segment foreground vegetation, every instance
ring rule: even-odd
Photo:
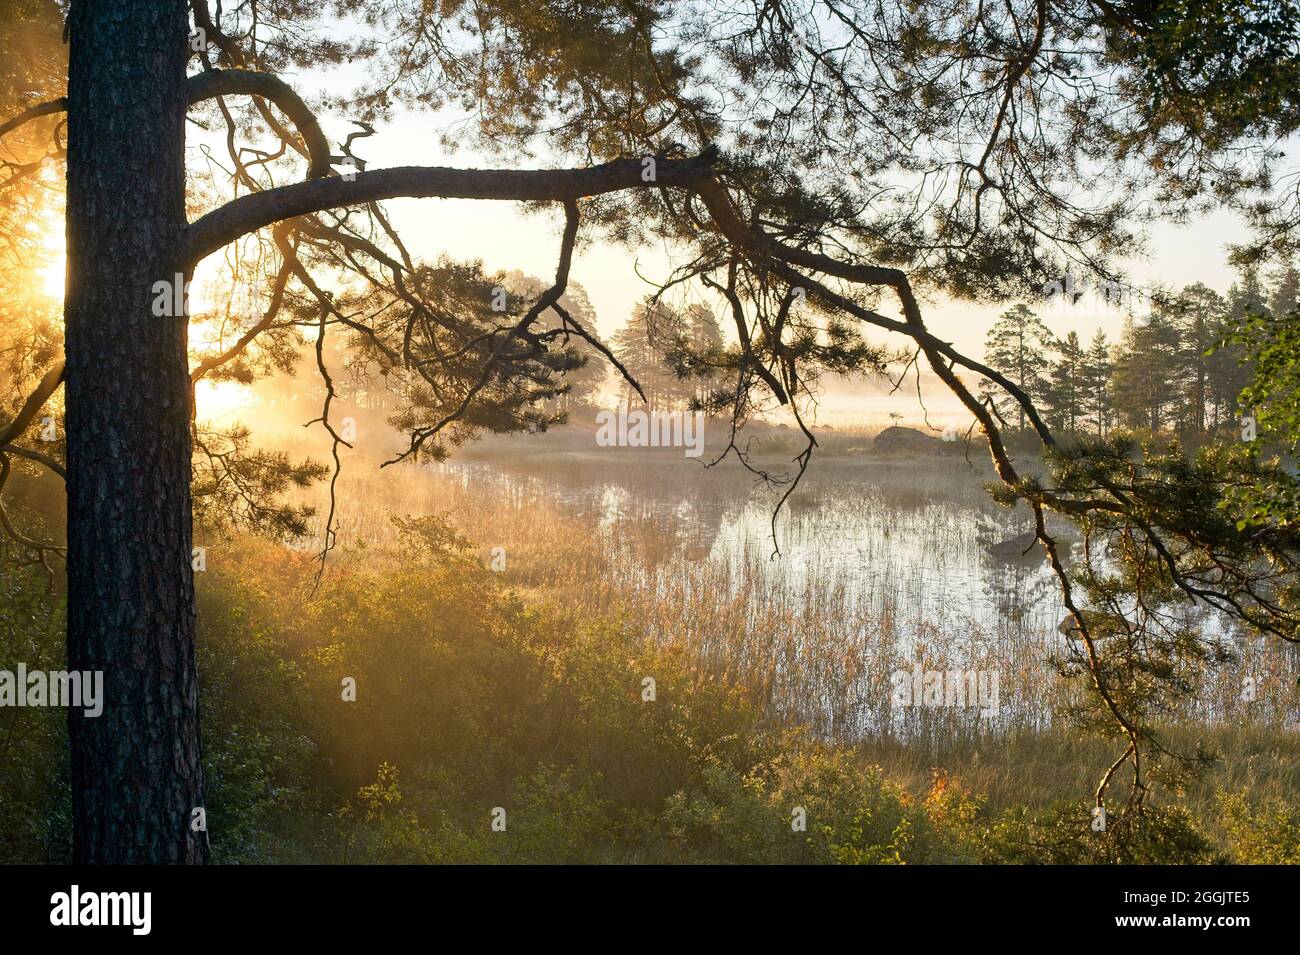
[[[635,622],[612,613],[575,615],[525,600],[473,557],[471,545],[441,518],[400,520],[401,561],[381,568],[344,561],[314,597],[312,555],[255,540],[236,541],[200,578],[200,642],[205,758],[210,781],[209,827],[214,858],[224,862],[829,862],[857,863],[1064,862],[1300,862],[1300,742],[1291,736],[1247,727],[1202,732],[1226,757],[1198,782],[1166,790],[1141,823],[1092,832],[1086,791],[1104,747],[1060,729],[925,747],[866,742],[854,747],[823,743],[765,713],[751,688],[704,665],[682,646],[649,640]],[[59,862],[70,857],[67,749],[62,710],[7,709],[0,722],[0,859]],[[0,614],[0,655],[53,665],[62,658],[62,610],[39,573],[5,571]],[[491,828],[496,807],[505,809],[505,832]],[[344,680],[355,679],[356,702],[345,702]],[[793,828],[797,808],[806,813],[806,830]],[[654,700],[646,700],[646,677],[654,678]]]

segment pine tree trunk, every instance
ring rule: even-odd
[[[205,803],[199,738],[191,536],[191,479],[186,318],[154,315],[154,284],[183,272],[185,75],[188,24],[185,0],[74,0],[71,7],[68,124],[66,376],[68,535],[68,650],[71,669],[104,671],[104,708],[98,719],[70,710],[75,861],[86,863],[162,863],[207,861],[207,834],[191,832],[192,812]]]

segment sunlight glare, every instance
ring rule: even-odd
[[[36,271],[41,283],[41,292],[53,300],[63,301],[65,292],[66,264],[66,239],[63,220],[57,219],[51,222],[42,242],[42,246],[48,253],[48,264]]]
[[[230,381],[212,381],[200,380],[196,386],[195,399],[198,420],[212,422],[231,416],[256,404],[258,399],[252,389],[238,382]]]

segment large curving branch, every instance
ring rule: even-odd
[[[246,95],[261,98],[273,103],[293,122],[305,144],[310,158],[308,177],[312,179],[327,176],[330,171],[330,151],[328,142],[313,112],[293,88],[272,74],[242,69],[213,70],[191,75],[186,82],[189,105],[226,95]],[[0,137],[36,118],[66,111],[68,99],[61,97],[31,107],[0,125]]]
[[[66,97],[59,98],[35,105],[12,117],[0,125],[0,137],[40,117],[66,111],[67,105]]]
[[[0,446],[7,445],[21,437],[45,403],[63,381],[65,372],[65,360],[61,351],[58,358],[42,378],[36,388],[27,398],[14,420],[0,428]]]
[[[829,303],[879,327],[911,337],[921,346],[993,381],[1006,391],[1024,411],[1043,443],[1049,447],[1056,447],[1057,442],[1029,396],[1017,385],[1000,372],[959,352],[950,343],[936,337],[925,328],[906,272],[895,268],[844,262],[814,251],[792,247],[779,242],[764,232],[750,227],[743,222],[721,184],[710,178],[698,182],[696,191],[722,235],[735,245],[762,260],[774,260],[864,285],[889,287],[897,294],[903,307],[905,321],[898,321],[860,307],[850,308],[846,300],[828,293],[822,296]]]
[[[204,31],[229,64],[236,68],[244,69],[256,66],[255,62],[245,55],[233,38],[226,35],[214,22],[205,0],[190,0],[196,27]],[[290,134],[260,98],[254,97],[253,102],[254,106],[275,135],[296,152],[311,161],[312,153],[300,138]],[[205,54],[202,62],[208,62]]]
[[[212,69],[193,75],[186,80],[190,105],[224,95],[247,95],[261,98],[275,104],[293,123],[306,146],[310,157],[308,179],[326,177],[330,171],[330,150],[328,142],[315,115],[295,90],[282,80],[272,74],[242,69]]]
[[[11,472],[10,455],[21,456],[42,464],[66,480],[66,472],[55,460],[41,453],[22,448],[12,443],[24,433],[49,398],[64,380],[65,368],[65,357],[60,353],[56,361],[41,379],[36,388],[28,397],[14,419],[0,429],[0,492],[4,489]],[[44,568],[49,578],[51,591],[54,585],[54,574],[46,559],[46,552],[61,554],[66,553],[66,548],[54,543],[38,541],[27,537],[14,524],[0,498],[0,531],[34,554],[36,562]]]
[[[445,167],[409,166],[362,172],[349,179],[337,177],[292,184],[239,197],[198,219],[188,229],[188,257],[191,265],[242,236],[282,220],[339,207],[395,198],[449,198],[490,200],[567,202],[634,188],[680,187],[691,188],[710,177],[717,150],[709,149],[694,157],[683,159],[654,158],[654,177],[642,178],[648,166],[643,159],[621,159],[593,167],[549,170],[467,169]]]
[[[53,457],[44,453],[28,448],[13,444],[0,445],[0,455],[7,454],[12,454],[40,464],[52,473],[66,481],[67,476],[65,467]]]

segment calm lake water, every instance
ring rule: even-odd
[[[957,457],[928,459],[836,458],[815,462],[777,518],[775,547],[771,517],[780,492],[756,485],[733,461],[711,469],[661,453],[647,453],[643,464],[627,453],[617,463],[602,455],[542,455],[502,461],[452,461],[438,467],[445,476],[479,488],[488,487],[517,506],[546,500],[614,535],[621,526],[649,522],[674,539],[689,558],[734,566],[744,563],[790,594],[833,583],[844,585],[853,608],[867,613],[920,621],[948,630],[973,625],[990,633],[1006,623],[1052,635],[1064,612],[1055,583],[1036,543],[1023,558],[1017,548],[992,548],[1033,529],[1027,510],[1010,511],[992,503],[982,485],[988,476]]]
[[[685,642],[714,666],[750,684],[760,683],[771,711],[807,723],[816,734],[845,741],[879,733],[933,736],[1047,726],[1055,720],[1062,698],[1052,661],[1079,657],[1080,649],[1056,629],[1066,611],[1039,547],[1007,546],[1033,528],[1027,509],[1008,510],[993,503],[985,488],[991,470],[958,454],[882,457],[861,446],[816,459],[778,517],[773,545],[772,511],[784,488],[768,488],[731,460],[710,470],[677,452],[655,449],[594,449],[539,436],[496,446],[471,446],[446,463],[428,466],[430,480],[421,481],[409,471],[386,470],[390,507],[408,514],[450,509],[480,525],[466,528],[479,545],[509,544],[511,580],[563,601],[574,574],[551,559],[550,578],[529,576],[530,564],[548,563],[537,548],[574,546],[573,557],[596,548],[604,559],[582,569],[632,600],[637,623],[657,640]],[[891,706],[891,677],[917,666],[949,672],[968,669],[999,674],[1001,709],[992,721],[968,709],[903,712]],[[1245,671],[1272,672],[1282,681],[1294,663],[1246,645],[1242,667],[1210,675],[1194,706],[1199,716],[1217,718],[1231,712]],[[385,520],[377,518],[358,536],[380,541]],[[1052,525],[1063,550],[1074,541],[1072,527]],[[777,471],[787,467],[788,455],[763,462]]]

